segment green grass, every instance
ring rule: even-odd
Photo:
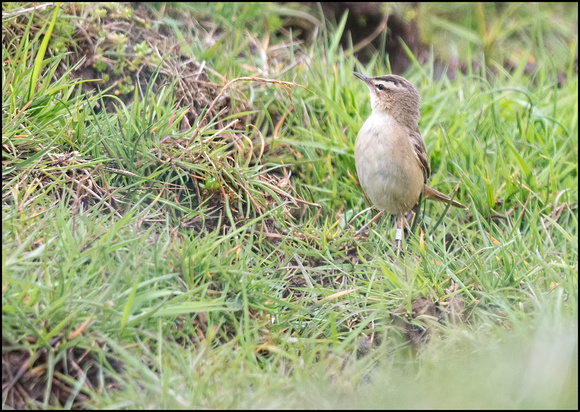
[[[354,239],[352,233],[374,215],[374,210],[353,217],[367,208],[356,180],[353,149],[357,131],[371,111],[366,87],[352,75],[353,70],[375,76],[390,71],[383,52],[365,66],[338,46],[345,19],[333,26],[327,21],[311,43],[294,42],[283,26],[284,18],[300,16],[303,10],[266,3],[155,5],[158,19],[183,43],[182,52],[211,68],[209,79],[223,85],[236,77],[252,76],[296,83],[289,96],[280,84],[251,81],[235,82],[227,91],[234,109],[191,129],[183,126],[187,108],[176,106],[176,79],[134,90],[131,104],[109,90],[88,92],[72,74],[69,57],[42,46],[47,27],[62,46],[72,17],[63,6],[3,19],[12,40],[3,42],[2,115],[3,174],[2,193],[3,355],[20,350],[38,361],[25,363],[27,371],[40,378],[40,395],[25,404],[31,408],[69,408],[83,403],[99,408],[577,408],[578,230],[578,75],[573,63],[577,43],[577,6],[524,5],[495,13],[486,6],[484,22],[471,5],[458,24],[438,6],[418,11],[437,56],[445,56],[440,38],[461,49],[467,73],[435,81],[435,58],[420,66],[414,58],[406,76],[422,96],[420,128],[433,170],[430,185],[448,194],[460,183],[456,198],[470,209],[445,211],[442,204],[426,203],[422,225],[405,240],[406,253],[395,256],[393,223],[386,218],[370,227],[368,240]],[[207,21],[203,26],[189,25],[179,14]],[[513,73],[504,69],[504,57],[519,61]],[[523,70],[529,54],[535,57],[535,68]],[[213,28],[225,30],[220,38],[209,42]]]

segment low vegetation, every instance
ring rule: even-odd
[[[371,226],[365,238],[354,237],[354,231],[374,216],[357,183],[353,151],[355,136],[370,110],[367,88],[352,75],[353,71],[374,75],[389,73],[391,62],[382,49],[374,49],[370,61],[359,62],[344,30],[347,14],[334,21],[296,4],[218,3],[162,4],[72,3],[33,5],[3,2],[2,73],[2,272],[3,408],[577,408],[578,230],[578,139],[577,4],[448,5],[390,6],[389,12],[420,20],[424,40],[434,47],[425,62],[407,51],[410,67],[404,74],[422,96],[420,127],[433,170],[430,186],[455,195],[469,210],[446,210],[443,204],[424,203],[419,224],[406,234],[405,253],[395,256],[393,222],[387,217]]]

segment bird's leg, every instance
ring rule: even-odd
[[[376,215],[367,223],[357,231],[355,232],[354,236],[360,236],[370,224],[382,216],[383,212],[384,211],[381,211]]]
[[[405,218],[403,214],[399,214],[397,218],[398,222],[397,221],[399,227],[397,227],[395,236],[395,240],[397,244],[397,256],[399,256],[401,249],[401,243],[403,235]]]

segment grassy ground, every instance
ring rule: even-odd
[[[353,152],[355,136],[370,111],[367,88],[352,75],[353,70],[373,76],[390,72],[383,52],[364,66],[338,44],[344,22],[314,22],[313,42],[299,42],[283,24],[286,18],[304,18],[302,10],[271,4],[215,4],[152,7],[159,25],[181,42],[180,51],[207,69],[207,102],[217,101],[209,108],[179,105],[181,77],[167,75],[162,83],[120,80],[104,91],[89,91],[76,74],[72,57],[65,52],[81,46],[72,34],[82,18],[91,20],[98,31],[100,19],[116,14],[143,25],[125,8],[48,7],[33,14],[24,5],[3,6],[2,201],[3,406],[129,408],[577,408],[578,230],[578,124],[577,4],[522,4],[499,10],[468,4],[442,12],[442,6],[422,5],[417,14],[435,55],[422,65],[415,58],[405,76],[422,95],[420,127],[433,170],[430,185],[448,194],[459,184],[456,198],[470,209],[445,211],[442,204],[424,204],[423,223],[405,242],[406,252],[397,258],[393,247],[394,226],[387,217],[372,226],[366,239],[354,239],[353,231],[371,218],[356,179]],[[122,74],[149,62],[151,78],[169,73],[152,50],[140,45],[130,59],[117,59],[123,39],[109,37],[102,44],[100,60]],[[455,53],[466,63],[465,73],[434,81],[435,57],[445,60]],[[227,103],[218,98],[223,85],[241,76],[252,77],[226,86]],[[514,70],[506,69],[505,58],[516,62]]]

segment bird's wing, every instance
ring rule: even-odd
[[[425,146],[421,136],[418,131],[413,131],[410,135],[410,139],[412,143],[415,154],[416,155],[422,170],[424,178],[424,182],[425,184],[430,176],[431,171],[429,162]]]

